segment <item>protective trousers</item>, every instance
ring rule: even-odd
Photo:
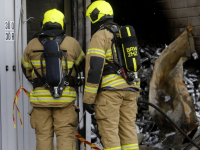
[[[109,150],[113,149],[118,150],[137,150],[139,149],[136,129],[135,122],[137,110],[137,99],[139,95],[139,92],[125,91],[103,91],[98,94],[96,99],[94,109],[95,107],[95,113],[98,126],[99,132],[101,136],[101,140],[104,148],[104,150]]]
[[[71,104],[66,107],[59,108],[55,107],[35,107],[32,109],[30,122],[33,129],[34,128],[35,129],[36,139],[36,150],[54,150],[53,140],[54,134],[55,131],[57,142],[57,150],[76,150],[75,128],[77,124],[77,112],[74,110],[76,109],[73,102]]]

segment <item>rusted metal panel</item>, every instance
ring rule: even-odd
[[[154,68],[153,74],[150,83],[149,102],[156,105],[172,119],[185,133],[189,134],[193,129],[197,128],[197,118],[195,112],[194,106],[192,102],[191,98],[183,81],[183,63],[193,55],[194,49],[194,45],[193,38],[191,33],[191,29],[187,28],[181,35],[164,50],[160,56],[156,61]],[[157,125],[161,129],[160,140],[164,143],[156,146],[162,148],[168,148],[174,145],[178,146],[182,144],[184,137],[178,133],[178,131],[173,127],[171,123],[166,120],[160,113],[153,108],[149,107],[150,112],[153,118]],[[170,96],[171,99],[169,101],[165,101],[165,96]],[[166,137],[167,134],[173,133],[173,132],[177,133],[172,136]],[[170,144],[169,146],[165,145],[168,144],[163,141],[169,141],[171,137]]]

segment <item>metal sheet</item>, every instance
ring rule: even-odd
[[[187,59],[191,57],[191,56],[194,51],[193,47],[194,43],[191,34],[191,30],[185,30],[181,35],[164,50],[160,56],[156,61],[152,77],[150,83],[149,102],[150,102],[156,105],[160,108],[184,131],[188,134],[197,127],[197,120],[194,107],[191,98],[183,81],[183,64]],[[161,130],[161,140],[167,140],[168,137],[164,135],[174,132],[178,132],[160,113],[153,108],[150,107],[149,109],[152,116],[154,120]],[[169,140],[174,145],[180,144],[184,141],[182,136],[176,136],[175,140]],[[165,96],[169,96],[172,98],[168,101],[165,101]],[[169,136],[170,139],[173,136]],[[167,148],[167,145],[164,147]]]
[[[1,110],[2,132],[2,150],[16,150],[17,148],[16,129],[13,128],[12,113],[12,104],[15,92],[15,81],[14,83],[15,77],[15,72],[13,72],[12,67],[15,63],[14,45],[14,41],[5,41],[5,34],[2,34],[4,38],[0,38],[2,43],[0,43],[1,45],[1,73]],[[4,21],[14,21],[14,1],[11,0],[7,0],[2,2],[0,7],[2,11],[1,12],[0,17],[1,15],[1,22],[4,23]],[[0,27],[1,29],[5,30],[0,33],[10,32],[13,32],[13,30],[6,30],[4,25],[3,28]],[[4,70],[7,65],[8,67],[8,71]],[[13,143],[11,145],[9,141]]]
[[[1,46],[0,65],[1,63],[0,68],[0,150],[7,150],[8,145],[6,144],[8,143],[7,138],[7,126],[6,117],[8,117],[4,114],[6,114],[6,95],[4,94],[2,94],[6,92],[6,74],[5,70],[6,60],[5,55],[6,57],[5,48],[5,38],[4,34],[0,34],[0,44]],[[4,0],[1,1],[0,10],[1,10],[0,17],[0,33],[4,33],[5,31],[4,23],[5,19],[5,11]]]

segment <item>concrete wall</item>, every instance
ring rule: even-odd
[[[200,55],[200,0],[154,0],[155,2],[154,1],[155,6],[162,15],[165,20],[166,20],[167,26],[167,32],[168,36],[170,39],[170,41],[174,40],[177,36],[179,36],[181,32],[186,26],[191,25],[193,26],[193,30],[195,43],[196,49],[199,53]]]

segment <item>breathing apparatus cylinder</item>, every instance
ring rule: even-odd
[[[132,26],[126,25],[127,26],[122,26],[122,28],[120,28],[119,32],[121,40],[123,53],[124,55],[124,59],[126,67],[127,70],[130,71],[137,72],[140,68],[141,67],[140,56],[139,54],[137,40],[134,28]]]
[[[61,82],[63,77],[62,66],[62,57],[58,43],[54,40],[48,40],[44,45],[44,56],[46,64],[46,78],[47,82],[50,87],[53,87],[53,97],[58,98],[60,97],[60,88],[59,86]]]

